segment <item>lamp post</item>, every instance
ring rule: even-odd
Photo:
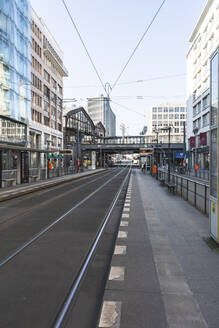
[[[162,128],[161,130],[166,131],[168,131],[168,183],[170,183],[170,136],[171,126],[167,126],[169,127]]]

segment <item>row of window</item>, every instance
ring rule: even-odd
[[[160,114],[156,115],[158,114],[153,114],[152,117],[152,119],[169,119],[167,118],[172,119],[186,119],[186,115],[184,114],[163,114],[165,115]]]
[[[31,25],[31,29],[33,32],[41,42],[42,40],[42,33],[35,22],[32,20]]]
[[[42,114],[39,112],[33,109],[32,110],[32,120],[39,123],[42,123]]]
[[[51,84],[54,89],[58,89],[58,91],[61,95],[63,91],[61,86],[54,80],[46,70],[44,70],[44,78],[48,83],[52,83]]]
[[[153,107],[152,110],[152,112],[162,112],[166,113],[171,112],[186,112],[186,108],[184,107]]]
[[[61,147],[62,145],[62,140],[61,138],[57,138],[56,136],[51,135],[51,137],[50,139],[50,135],[45,133],[44,134],[44,145],[49,147],[51,143],[51,146],[56,147],[56,146]],[[58,144],[57,146],[57,142],[58,140]]]
[[[42,107],[42,97],[38,95],[38,94],[33,91],[31,91],[31,99],[32,103],[40,107]]]
[[[41,81],[35,74],[31,73],[31,77],[32,85],[41,91],[42,91],[42,83]]]
[[[32,66],[38,73],[42,74],[42,66],[34,56],[32,56]]]
[[[32,42],[31,47],[34,52],[35,50],[35,54],[36,52],[37,54],[41,59],[42,55],[42,49],[41,48],[36,41],[32,38]]]
[[[206,96],[194,106],[193,107],[193,117],[197,115],[202,111],[200,110],[204,110],[209,106],[210,102],[210,96],[208,95]]]
[[[174,121],[176,122],[172,121],[171,122],[163,121],[152,121],[152,125],[153,127],[158,126],[167,126],[165,127],[169,126],[173,127],[174,126],[178,126],[183,127],[184,125],[184,121]]]
[[[200,129],[201,127],[205,127],[209,125],[209,113],[208,113],[204,115],[203,116],[202,118],[200,117],[194,121],[193,122],[193,129]]]

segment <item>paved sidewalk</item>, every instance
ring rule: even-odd
[[[93,175],[106,170],[107,169],[95,169],[97,170],[88,171],[81,173],[79,173],[68,175],[57,177],[46,180],[29,183],[22,184],[14,186],[15,187],[4,188],[0,189],[0,202],[3,201],[21,196],[25,194],[47,188],[67,182],[85,177],[86,176]]]
[[[169,193],[165,187],[161,187],[158,181],[150,176],[142,174],[139,170],[133,170],[124,207],[108,280],[105,291],[103,303],[98,327],[129,328],[160,328],[164,327],[177,328],[219,328],[219,253],[212,251],[204,241],[204,237],[208,237],[208,219],[192,206],[177,196]]]

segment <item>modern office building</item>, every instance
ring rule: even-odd
[[[189,40],[191,45],[187,55],[187,148],[189,151],[189,166],[194,169],[196,167],[204,172],[206,178],[208,175],[209,166],[210,122],[210,99],[209,95],[210,79],[210,58],[212,54],[219,45],[219,0],[208,0],[193,31]]]
[[[31,15],[31,84],[31,119],[29,132],[30,136],[30,146],[34,148],[51,149],[51,151],[55,151],[61,149],[63,145],[63,126],[62,122],[63,110],[63,77],[67,77],[68,73],[63,64],[63,55],[62,51],[45,24],[42,19],[37,16],[36,12],[32,8]]]
[[[16,1],[18,0],[2,0],[0,3],[0,142],[23,145],[27,145],[27,125],[31,117],[30,104],[30,25],[30,9],[28,0]],[[9,160],[12,156],[8,158],[6,154],[11,152],[6,150],[3,155],[4,158]]]
[[[160,139],[161,142],[168,142],[168,130],[163,130],[171,125],[171,142],[178,143],[183,143],[184,131],[184,126],[186,119],[186,109],[185,105],[181,104],[168,104],[166,105],[155,106],[151,107],[147,113],[147,130],[146,135],[154,135],[155,138],[158,131],[158,140]]]
[[[93,121],[95,125],[99,122],[101,122],[105,128],[106,132],[105,135],[108,136],[115,136],[116,134],[116,117],[110,106],[110,101],[108,97],[104,97],[102,94],[100,97],[90,98],[88,98],[87,110],[89,115]]]

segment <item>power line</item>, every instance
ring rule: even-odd
[[[125,82],[117,83],[117,86],[122,85],[130,84],[141,83],[153,81],[163,79],[170,79],[179,77],[183,77],[187,75],[184,73],[181,74],[169,75],[167,75],[156,77],[149,78],[145,79],[141,79],[133,81],[129,81]],[[87,87],[92,88],[100,87],[100,85],[80,85],[76,86],[65,86],[65,88],[83,88]]]
[[[114,83],[112,87],[112,89],[114,89],[118,82],[125,70],[131,60],[138,48],[142,41],[152,25],[158,14],[166,1],[167,0],[163,0],[160,6],[153,17],[150,23],[147,27],[145,31],[137,44],[133,51],[128,59],[128,60],[120,73]]]
[[[129,108],[126,106],[120,104],[116,102],[111,99],[111,102],[129,111],[134,112],[139,115],[144,116],[142,117],[146,117],[147,116],[139,112]]]
[[[93,61],[86,46],[84,41],[83,40],[81,35],[77,27],[69,10],[64,0],[61,0],[67,12],[74,27],[81,42],[91,63],[94,70],[104,90],[106,93],[106,90],[103,82]]]

